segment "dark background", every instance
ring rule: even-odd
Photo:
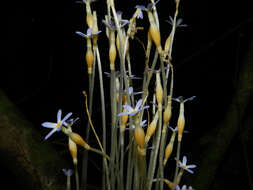
[[[86,47],[85,40],[75,34],[76,29],[86,33],[87,27],[85,20],[85,6],[72,0],[56,1],[10,1],[7,6],[5,34],[3,41],[4,48],[1,65],[1,88],[6,92],[8,96],[17,106],[28,120],[32,122],[37,130],[44,136],[48,133],[47,129],[41,127],[41,123],[45,121],[55,121],[58,108],[62,109],[64,115],[72,111],[75,117],[82,118],[74,130],[84,135],[87,118],[84,112],[84,98],[82,94],[82,90],[88,91],[88,85],[87,68],[84,58]],[[246,1],[197,1],[180,1],[179,18],[183,18],[185,24],[190,25],[186,28],[177,28],[172,56],[175,69],[174,97],[180,96],[189,97],[194,95],[198,96],[194,101],[186,104],[186,122],[190,123],[185,128],[190,132],[186,140],[189,144],[209,130],[222,120],[234,94],[240,63],[246,51],[249,37],[252,32],[252,9]],[[92,9],[97,10],[99,28],[102,32],[98,41],[102,60],[103,70],[109,72],[108,47],[108,42],[105,36],[105,28],[101,21],[105,14],[105,1],[100,0],[92,4]],[[173,16],[175,3],[172,1],[161,0],[157,6],[161,27],[161,36],[163,45],[172,27],[164,20],[169,20],[169,16]],[[144,55],[141,45],[136,41],[130,41],[130,53],[132,57],[133,73],[142,77]],[[127,1],[115,1],[117,10],[123,11],[123,18],[129,19],[134,12],[135,5],[148,3],[143,0],[135,1],[129,0]],[[100,115],[100,106],[99,84],[97,79],[96,82],[93,113],[95,125],[99,125]],[[245,166],[234,167],[235,176],[242,173],[243,184],[248,185]],[[64,135],[56,134],[49,139],[49,143],[58,139],[65,144]],[[109,79],[105,77],[104,80],[106,99],[109,100]],[[146,45],[146,34],[143,30],[136,34]],[[69,155],[61,149],[64,145],[53,144],[58,148],[64,156]],[[147,31],[147,21],[138,21],[138,26],[144,26]],[[135,89],[140,89],[140,84],[137,80],[134,84]],[[243,162],[242,158],[236,157],[232,162]],[[109,101],[106,101],[106,108],[109,109]],[[178,105],[174,103],[175,110],[178,109]],[[174,114],[175,120],[177,115],[176,110]],[[90,183],[96,183],[91,178]],[[92,167],[92,171],[98,171]]]

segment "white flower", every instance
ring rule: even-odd
[[[73,170],[69,169],[62,169],[63,173],[67,176],[71,176],[73,174]]]
[[[180,167],[185,170],[192,174],[195,173],[191,170],[189,169],[194,168],[198,167],[195,165],[186,165],[187,163],[187,158],[185,155],[183,158],[183,162],[179,161],[181,160],[178,161],[179,167]]]
[[[57,131],[60,131],[62,125],[67,123],[64,122],[73,114],[71,112],[69,113],[61,120],[62,111],[63,110],[59,109],[57,115],[57,123],[50,122],[46,122],[42,123],[42,126],[48,128],[52,128],[52,129],[48,135],[43,139],[46,140],[51,136],[51,135]]]
[[[134,115],[140,111],[145,109],[149,108],[149,106],[145,106],[141,107],[142,103],[143,100],[141,99],[139,99],[135,107],[136,108],[133,108],[129,105],[123,105],[123,109],[124,107],[127,111],[128,112],[123,112],[118,114],[118,116],[127,115],[133,116]]]

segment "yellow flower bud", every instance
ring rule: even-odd
[[[144,148],[144,145],[145,133],[142,127],[138,126],[136,126],[134,131],[135,139],[139,147],[142,149]]]
[[[173,131],[172,136],[171,136],[169,144],[166,146],[165,151],[164,159],[163,164],[165,166],[167,161],[171,155],[171,154],[173,150],[174,142],[176,134],[176,131]]]
[[[88,68],[88,74],[92,74],[92,70],[93,62],[94,58],[93,53],[91,50],[87,50],[86,53],[86,61]]]
[[[110,70],[113,71],[115,70],[115,66],[116,54],[116,49],[115,44],[111,44],[110,46],[109,53],[110,66]]]
[[[171,190],[173,187],[173,182],[170,181],[166,179],[164,179],[164,181],[169,187]]]
[[[119,35],[117,35],[116,40],[116,45],[119,56],[120,54],[120,46],[119,39]],[[122,44],[123,50],[125,47],[125,42],[126,38],[124,33],[122,31]],[[126,54],[128,54],[129,48],[129,44],[127,41]]]
[[[168,55],[171,41],[171,33],[166,40],[164,50],[165,54]]]
[[[70,137],[69,139],[69,150],[73,160],[74,165],[77,165],[77,147],[76,143],[74,143],[71,139]]]
[[[171,108],[171,96],[168,96],[167,106],[166,107],[163,113],[163,121],[165,127],[166,125],[166,128],[171,118],[172,113]]]
[[[93,26],[93,15],[91,14],[87,14],[86,18],[86,22],[89,28],[92,28]]]
[[[185,124],[184,109],[184,101],[183,101],[181,102],[180,103],[180,111],[177,124],[178,128],[178,141],[181,141],[184,129]]]
[[[161,42],[160,33],[160,32],[158,28],[155,24],[151,24],[149,30],[149,32],[151,36],[152,41],[154,42],[157,48],[159,54],[163,53],[162,52]]]
[[[83,139],[79,134],[72,132],[69,134],[69,136],[73,142],[83,147],[88,150],[90,149],[90,147]]]
[[[158,111],[162,111],[162,105],[163,95],[163,91],[160,78],[160,74],[158,71],[156,74],[156,97],[158,105]]]
[[[157,125],[158,117],[158,111],[157,111],[153,120],[148,127],[147,130],[145,138],[145,144],[147,144],[149,140],[154,133]]]

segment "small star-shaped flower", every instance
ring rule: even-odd
[[[51,135],[57,131],[60,131],[61,127],[63,124],[66,125],[65,121],[73,114],[71,112],[69,113],[61,120],[62,111],[63,110],[59,109],[57,115],[57,123],[50,122],[46,122],[42,123],[42,126],[48,128],[52,128],[52,129],[48,135],[43,139],[46,140],[47,140]]]
[[[141,107],[142,103],[143,100],[141,99],[139,99],[135,107],[136,108],[133,108],[129,105],[123,105],[123,109],[124,107],[127,111],[128,112],[123,112],[118,114],[118,116],[127,115],[133,116],[134,115],[138,113],[139,111],[149,108],[149,106],[145,106]]]
[[[195,165],[186,165],[187,163],[187,158],[185,155],[183,158],[183,162],[179,161],[181,160],[178,161],[179,167],[180,167],[185,170],[192,174],[195,173],[191,170],[189,169],[194,168],[198,167]]]
[[[86,34],[83,33],[79,31],[76,31],[75,33],[85,38],[91,38],[99,34],[100,32],[101,34],[101,31],[95,32],[97,33],[92,33],[92,32],[91,28],[88,28]]]

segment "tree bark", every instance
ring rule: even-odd
[[[197,189],[201,190],[203,189],[208,190],[212,189],[211,184],[215,181],[215,177],[222,162],[225,154],[229,147],[234,137],[238,135],[240,125],[242,122],[253,91],[253,37],[252,37],[249,44],[249,48],[243,60],[239,76],[236,93],[235,94],[224,118],[216,127],[213,134],[208,134],[199,140],[195,144],[194,149],[195,155],[199,158],[198,163],[198,168],[195,174],[192,178],[191,176],[191,181],[187,180],[191,185]]]
[[[1,136],[0,141],[0,148],[1,164],[10,171],[16,179],[14,179],[20,187],[19,189],[34,190],[63,190],[65,187],[66,179],[61,170],[62,168],[66,168],[67,166],[65,162],[54,149],[49,146],[32,126],[29,122],[24,119],[25,118],[10,101],[0,89],[0,132]]]

